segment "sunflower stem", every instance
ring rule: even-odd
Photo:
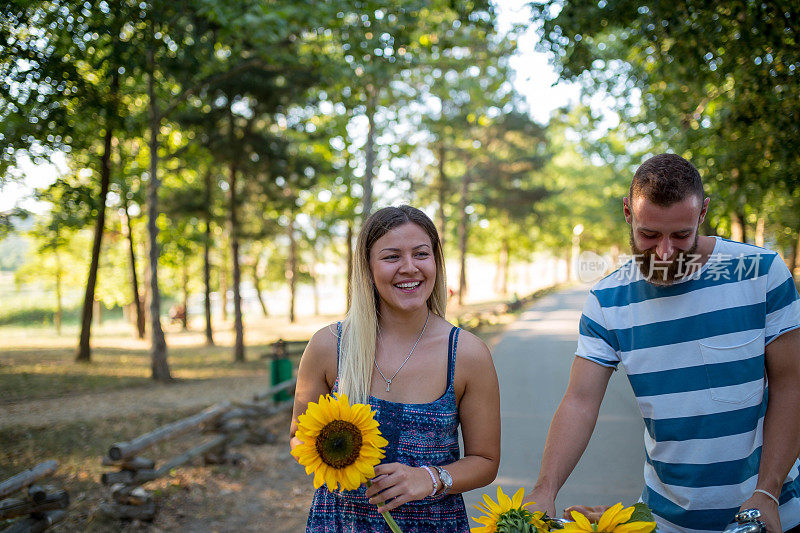
[[[387,524],[394,533],[402,533],[402,531],[392,517],[388,511],[382,513],[382,517],[383,516]]]
[[[403,533],[401,529],[392,517],[388,511],[386,511],[381,513],[385,521],[393,533]],[[367,487],[370,487],[372,484],[370,480],[366,480]]]

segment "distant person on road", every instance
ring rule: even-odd
[[[382,436],[388,440],[383,463],[377,466],[371,488],[330,493],[324,485],[315,492],[307,524],[307,532],[364,532],[388,530],[379,511],[389,510],[404,532],[469,532],[469,525],[461,493],[493,482],[499,465],[500,445],[499,385],[489,350],[479,339],[444,320],[447,292],[441,244],[434,224],[421,210],[408,206],[382,208],[367,219],[358,237],[354,258],[351,307],[343,321],[320,330],[309,341],[299,366],[290,441],[292,449],[300,443],[296,435],[298,416],[306,411],[308,404],[333,391],[345,393],[352,403],[368,403],[375,412]],[[465,454],[460,458],[458,432],[460,424]]]
[[[550,425],[537,483],[525,500],[538,502],[529,509],[555,513],[555,498],[582,455],[591,436],[610,375],[621,363],[637,398],[646,426],[643,500],[653,511],[660,531],[722,531],[740,509],[759,508],[770,533],[786,530],[800,525],[800,487],[797,458],[800,447],[800,303],[794,281],[782,259],[770,250],[697,233],[709,207],[699,173],[690,162],[674,154],[657,154],[637,169],[622,208],[629,227],[633,259],[592,287],[580,320],[578,345],[567,389]]]

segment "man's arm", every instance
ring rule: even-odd
[[[798,413],[800,402],[800,331],[796,329],[783,334],[766,346],[766,369],[769,391],[768,405],[764,420],[763,443],[757,484],[757,488],[768,492],[779,499],[782,486],[800,450],[800,417]],[[770,533],[780,533],[781,527],[777,505],[768,496],[757,492],[743,504],[741,508],[759,508]]]
[[[527,508],[531,511],[545,511],[551,517],[555,517],[555,497],[573,470],[585,450],[595,426],[600,406],[613,370],[577,356],[573,362],[569,382],[564,396],[554,415],[548,432],[537,482],[524,501],[533,501],[537,503]]]

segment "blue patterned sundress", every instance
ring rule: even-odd
[[[450,333],[448,347],[447,389],[442,396],[431,402],[419,404],[406,404],[393,402],[370,396],[369,402],[376,415],[382,435],[388,442],[383,463],[397,462],[412,466],[450,464],[460,458],[458,435],[459,416],[454,386],[455,359],[459,329],[454,326]],[[324,484],[314,494],[306,529],[306,533],[345,533],[392,532],[375,505],[369,503],[365,495],[365,485],[354,491],[329,492]],[[462,494],[446,494],[406,503],[390,512],[404,533],[464,533],[470,531]],[[341,322],[336,327],[341,339]],[[339,348],[337,343],[337,360]]]

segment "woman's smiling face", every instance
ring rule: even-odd
[[[436,265],[431,240],[423,228],[410,221],[392,229],[375,241],[370,251],[369,263],[372,277],[383,305],[408,312],[421,306],[427,307],[427,301],[433,290],[436,277]]]

